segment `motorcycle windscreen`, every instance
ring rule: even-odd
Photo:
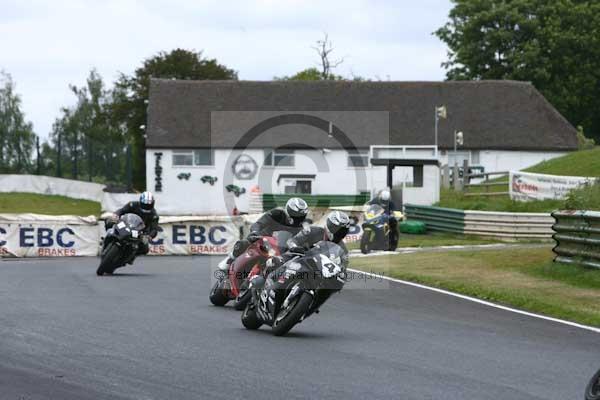
[[[367,207],[365,211],[365,215],[367,219],[372,219],[383,214],[385,211],[383,207],[381,205],[377,204],[372,204]]]
[[[145,227],[145,225],[141,217],[136,214],[128,213],[130,214],[126,214],[121,217],[121,221],[126,223],[129,227],[131,229],[139,231],[143,230]]]
[[[335,243],[328,241],[320,241],[304,255],[314,259],[319,270],[323,271],[323,276],[326,278],[332,277],[346,270],[348,263],[348,256],[346,251],[340,246]]]

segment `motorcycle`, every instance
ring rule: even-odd
[[[275,231],[272,236],[265,236],[251,244],[242,254],[229,264],[222,263],[219,267],[221,273],[211,289],[209,297],[212,304],[216,306],[223,306],[231,300],[235,300],[233,306],[236,310],[243,310],[250,299],[249,282],[253,277],[262,273],[266,262],[269,258],[283,254],[287,249],[287,241],[293,236],[292,233],[284,231]]]
[[[372,250],[379,250],[394,251],[398,243],[398,233],[390,230],[390,220],[393,217],[386,213],[384,208],[376,203],[372,205],[368,205],[364,213],[364,221],[362,225],[363,232],[360,243],[360,249],[363,254],[367,254]],[[403,215],[399,212],[394,212],[393,218],[401,219]],[[389,237],[393,234],[392,238]]]
[[[346,282],[347,252],[334,242],[321,241],[303,255],[298,254],[272,273],[266,279],[259,276],[250,281],[250,289],[253,296],[242,313],[241,322],[246,329],[253,330],[260,328],[263,324],[270,325],[274,335],[279,336],[286,334],[290,329],[314,313],[318,313],[320,308],[331,295],[341,290]]]
[[[136,255],[142,239],[142,232],[145,227],[144,223],[138,215],[130,213],[120,217],[118,222],[108,229],[105,236],[101,253],[101,259],[100,264],[96,272],[99,277],[105,274],[112,274],[116,269],[121,267],[128,263],[132,263]]]
[[[588,384],[585,391],[585,400],[600,400],[600,370],[598,370],[591,379]]]

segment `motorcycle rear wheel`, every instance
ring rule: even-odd
[[[280,320],[278,320],[278,316],[275,316],[275,320],[272,327],[272,333],[276,336],[281,336],[286,334],[292,327],[296,325],[307,312],[314,298],[310,294],[305,292],[301,295],[295,303],[288,306],[293,308]],[[285,310],[280,310],[279,314]]]
[[[212,287],[209,295],[209,299],[213,305],[218,306],[223,306],[230,300],[225,294],[223,288],[222,290],[222,285],[224,281],[222,279],[218,279]]]
[[[118,246],[111,242],[108,247],[103,253],[100,264],[96,272],[97,275],[100,276],[104,275],[105,273],[112,274],[116,268],[116,263],[118,259],[120,250]]]
[[[600,400],[600,370],[598,370],[591,379],[588,384],[586,388],[585,395],[585,400]]]
[[[246,329],[251,330],[255,330],[261,327],[263,324],[257,315],[253,305],[250,301],[246,306],[241,316],[241,320],[242,324]]]

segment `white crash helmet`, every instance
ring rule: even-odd
[[[383,189],[380,193],[379,196],[381,200],[385,201],[389,201],[391,196],[390,193],[391,192],[387,189]]]
[[[333,240],[337,238],[341,240],[348,232],[351,225],[351,221],[348,215],[341,211],[332,211],[328,216],[325,224],[325,228],[326,234],[329,240]]]

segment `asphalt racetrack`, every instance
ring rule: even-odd
[[[600,334],[581,329],[517,314],[414,287],[391,283],[388,289],[347,289],[335,296],[316,314],[293,329],[287,337],[273,337],[267,327],[253,333],[242,328],[239,311],[211,306],[208,300],[211,267],[218,259],[213,257],[145,257],[113,277],[96,277],[97,258],[3,260],[0,265],[0,399],[22,400],[39,399],[339,399],[582,399],[586,382],[600,365]]]

